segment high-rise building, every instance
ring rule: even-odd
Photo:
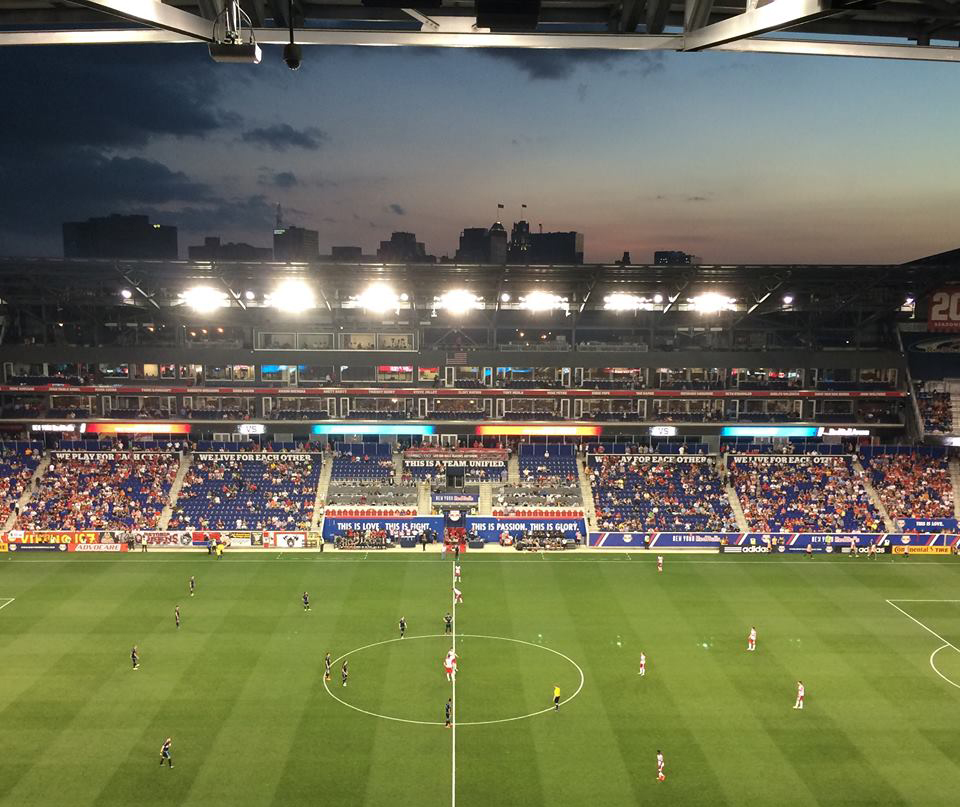
[[[221,243],[220,237],[205,237],[203,245],[193,246],[188,247],[188,256],[191,261],[273,261],[273,249],[256,247],[243,243]]]
[[[274,260],[284,262],[308,262],[317,261],[319,257],[319,237],[317,231],[294,226],[276,227],[273,234],[274,244]]]
[[[701,259],[697,256],[691,255],[681,251],[655,251],[654,256],[654,264],[661,265],[699,265]]]
[[[112,214],[106,217],[91,218],[84,222],[64,222],[63,227],[63,249],[65,258],[106,258],[148,260],[176,260],[178,256],[178,243],[177,228],[169,225],[151,224],[147,216]]]
[[[493,224],[489,230],[485,228],[468,228],[463,230],[460,237],[460,244],[455,257],[456,261],[460,263],[473,263],[496,264],[501,265],[506,263],[507,249],[507,232],[499,221]]]
[[[362,248],[358,246],[333,246],[331,249],[331,257],[334,262],[361,262],[363,259]]]
[[[416,240],[415,234],[406,232],[393,232],[389,241],[381,241],[376,255],[383,263],[431,263],[436,261],[434,256],[426,254],[424,243]]]
[[[512,264],[583,264],[583,234],[576,232],[531,232],[529,222],[522,220],[514,223],[507,251],[508,262]]]
[[[530,263],[528,256],[530,245],[530,231],[529,222],[522,220],[514,223],[511,231],[508,249],[508,263],[523,264]]]

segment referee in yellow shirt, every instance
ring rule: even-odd
[[[560,698],[560,690],[559,686],[555,685],[554,688],[554,700],[555,710],[559,712]]]

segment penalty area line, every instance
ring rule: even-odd
[[[939,634],[898,606],[894,601],[887,599],[886,602],[923,629],[942,642],[944,646],[949,646],[959,653],[960,650],[952,643],[947,640]]]

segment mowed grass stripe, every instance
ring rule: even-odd
[[[338,805],[362,805],[365,780],[374,761],[369,754],[376,728],[373,723],[339,705],[326,694],[321,683],[323,654],[329,650],[333,659],[365,642],[357,642],[357,612],[370,607],[369,596],[372,582],[362,566],[340,568],[335,575],[323,578],[323,591],[311,586],[314,613],[301,615],[307,620],[320,615],[323,620],[323,628],[313,628],[320,667],[314,671],[294,661],[287,673],[317,678],[313,696],[304,701],[294,731],[297,743],[281,764],[270,803],[277,806],[328,801],[335,794]],[[363,670],[351,659],[351,679],[348,686],[377,687],[377,682],[370,670]],[[331,687],[340,687],[340,668],[336,664],[332,670]]]
[[[784,602],[778,601],[769,588],[761,586],[718,587],[706,576],[701,583],[721,623],[736,623],[740,618],[737,609],[744,606],[742,596],[733,592],[750,592],[749,607],[757,616],[749,622],[760,622],[758,650],[749,655],[743,648],[746,633],[724,668],[732,669],[735,656],[747,657],[756,673],[737,675],[732,682],[740,689],[743,710],[752,712],[787,765],[803,783],[804,790],[813,794],[817,804],[837,795],[839,783],[875,804],[904,804],[903,796],[895,784],[884,775],[877,760],[862,743],[862,737],[854,737],[832,718],[839,713],[854,714],[857,707],[836,696],[867,692],[863,684],[838,688],[834,682],[839,674],[846,681],[858,681],[858,671],[847,668],[839,656],[824,652],[808,622],[798,618],[795,604],[796,588],[804,583],[795,579],[783,580],[778,588],[787,595]],[[783,773],[783,763],[772,764],[768,754],[756,756],[754,768],[762,781]],[[808,695],[804,711],[791,710],[797,679],[803,679]],[[836,608],[815,598],[804,611],[833,616]]]
[[[458,731],[457,804],[461,807],[484,805],[546,804],[543,791],[544,765],[552,762],[541,759],[535,751],[532,720],[551,719],[554,714],[541,717],[492,725],[463,727]],[[504,713],[492,703],[502,698],[518,705],[517,712],[533,711],[539,704],[548,705],[550,693],[543,684],[540,693],[528,678],[537,678],[535,650],[510,642],[458,638],[458,652],[462,659],[462,670],[458,677],[458,716],[461,721],[481,720]],[[469,555],[464,562],[464,604],[457,607],[457,635],[475,634],[534,640],[533,631],[524,624],[515,624],[519,605],[535,607],[536,593],[528,588],[517,591],[508,579],[509,567],[499,564],[471,564]],[[491,663],[494,658],[504,672],[499,680],[478,682],[476,673],[471,672]],[[512,760],[513,773],[505,778],[503,768],[504,760]]]
[[[373,760],[396,759],[395,764],[371,766],[365,778],[362,803],[371,807],[384,804],[403,805],[448,804],[450,783],[450,735],[443,727],[405,724],[357,714],[357,718],[369,721],[375,727],[368,755]],[[411,702],[411,719],[442,721],[443,707],[450,685],[445,682],[441,662],[448,647],[443,639],[416,639],[408,638],[371,649],[357,656],[354,663],[376,671],[378,696],[374,702],[364,698],[364,704],[374,703],[373,711],[397,717],[400,700]],[[406,564],[389,570],[384,596],[377,598],[373,624],[361,634],[369,640],[399,638],[399,618],[407,617],[409,635],[414,635],[413,624],[421,626],[416,632],[443,633],[437,626],[451,601],[450,585],[451,569],[449,562],[438,561],[434,564]]]
[[[30,629],[5,648],[4,657],[7,672],[3,689],[5,705],[0,714],[0,726],[29,727],[29,731],[18,733],[18,742],[7,745],[0,761],[0,803],[22,804],[43,803],[49,792],[70,793],[75,805],[97,794],[100,784],[86,775],[91,756],[105,753],[95,764],[109,769],[116,761],[109,751],[127,746],[136,730],[136,715],[132,721],[117,696],[119,683],[133,673],[128,654],[135,641],[116,635],[118,622],[123,624],[156,587],[156,572],[118,577],[109,566],[82,570],[71,586],[59,574],[47,581],[54,589],[39,602],[26,597],[22,604]],[[10,676],[11,669],[29,671]]]
[[[211,744],[215,749],[230,749],[228,765],[245,773],[225,776],[223,765],[206,765],[202,767],[189,792],[186,802],[194,804],[242,804],[247,801],[265,803],[272,798],[287,758],[299,752],[297,730],[306,702],[316,697],[323,668],[322,664],[324,624],[334,620],[341,597],[334,597],[331,609],[317,608],[319,591],[328,586],[325,579],[333,576],[333,570],[290,567],[283,568],[271,581],[258,586],[258,596],[250,602],[241,620],[230,625],[229,634],[248,633],[263,649],[249,670],[233,708]],[[314,611],[304,612],[300,599],[304,589],[312,592]],[[270,737],[267,743],[258,738]]]
[[[188,804],[190,789],[204,767],[221,765],[224,750],[214,744],[219,731],[234,709],[249,673],[262,655],[263,646],[255,635],[232,630],[232,626],[244,622],[263,595],[264,581],[253,568],[231,567],[227,562],[208,559],[197,568],[198,594],[191,600],[186,593],[186,576],[172,569],[165,577],[155,607],[169,611],[169,623],[143,641],[142,665],[127,692],[131,700],[131,719],[138,720],[141,731],[137,740],[119,754],[122,761],[110,778],[102,782],[99,794],[92,803],[98,807],[135,802],[149,792],[152,804]],[[172,736],[175,771],[158,768],[160,742],[167,736]],[[178,602],[183,606],[184,626],[178,633],[172,624],[172,608]],[[152,616],[146,610],[137,617],[145,621]]]

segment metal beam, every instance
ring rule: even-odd
[[[924,46],[894,44],[812,40],[771,39],[740,40],[712,49],[719,51],[827,56],[912,60],[960,62],[960,47]]]
[[[828,0],[774,0],[767,5],[749,10],[724,20],[684,33],[685,45],[683,50],[693,51],[709,48],[787,28],[837,13],[839,9],[832,8]]]
[[[646,6],[646,0],[623,0],[621,11],[618,22],[617,29],[620,33],[631,33],[636,31],[641,19],[643,19]]]
[[[656,50],[684,51],[684,37],[675,35],[611,34],[518,34],[401,32],[305,29],[296,31],[297,41],[305,45],[452,47],[511,47],[633,51]],[[954,47],[794,39],[763,38],[739,40],[715,47],[716,51],[934,61],[960,62],[960,48]],[[156,29],[88,29],[76,30],[0,32],[0,46],[57,45],[174,44],[195,43],[194,37]],[[289,35],[280,28],[255,28],[254,33],[259,44],[286,44]]]
[[[685,4],[684,25],[684,31],[691,31],[702,28],[708,25],[711,13],[713,8],[714,0],[686,0]]]
[[[661,34],[664,30],[667,14],[670,8],[670,0],[648,0],[646,8],[646,30],[648,34]]]
[[[148,26],[165,30],[204,41],[211,41],[213,37],[213,24],[211,20],[207,20],[156,0],[72,0],[77,4],[105,14]]]

